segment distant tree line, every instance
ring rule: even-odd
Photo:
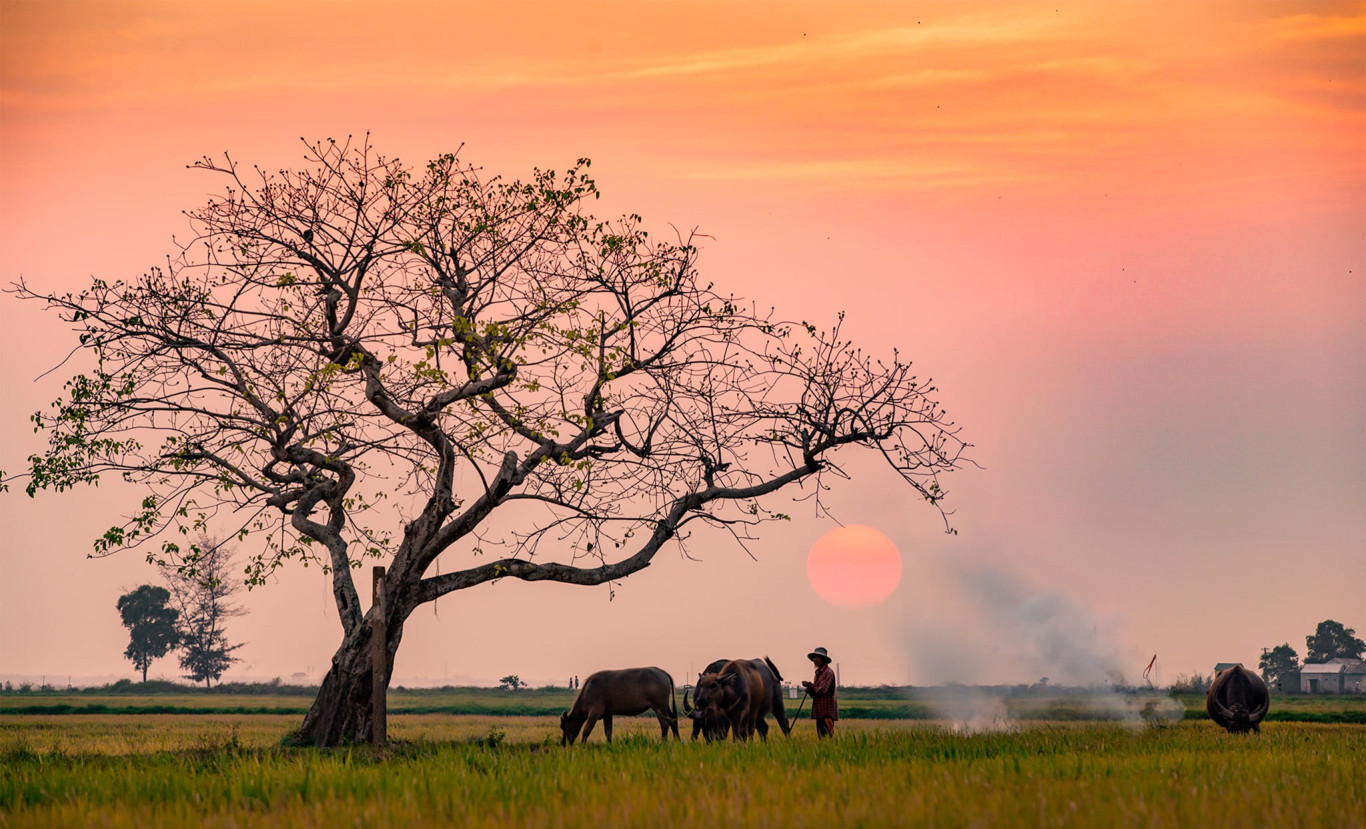
[[[1299,654],[1288,642],[1265,650],[1259,660],[1259,672],[1271,688],[1288,691],[1298,690],[1298,674],[1303,664],[1324,663],[1336,658],[1362,658],[1366,651],[1366,642],[1354,635],[1356,631],[1330,619],[1319,623],[1314,633],[1306,637],[1306,656],[1302,664],[1299,659]],[[1191,675],[1181,674],[1171,687],[1174,692],[1204,694],[1215,677],[1197,672]]]
[[[161,568],[167,587],[144,584],[120,597],[117,604],[124,626],[130,630],[130,641],[124,654],[142,674],[144,684],[151,662],[177,650],[184,678],[210,686],[234,663],[240,660],[232,655],[241,645],[228,642],[225,621],[244,612],[228,600],[241,589],[241,582],[232,581],[232,551],[217,541],[202,538],[183,554],[181,566]]]
[[[1366,652],[1366,642],[1355,636],[1355,630],[1331,619],[1319,623],[1314,634],[1306,636],[1306,652],[1304,664],[1323,663],[1336,658],[1350,658],[1361,659]],[[1264,651],[1259,661],[1259,668],[1262,676],[1272,688],[1277,688],[1281,682],[1292,679],[1300,671],[1301,665],[1298,654],[1288,642]]]

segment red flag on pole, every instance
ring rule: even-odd
[[[1143,672],[1142,677],[1144,680],[1148,680],[1157,658],[1157,654],[1155,653],[1148,665]]]

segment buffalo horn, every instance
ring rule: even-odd
[[[1233,711],[1226,707],[1216,698],[1215,704],[1221,715],[1230,723],[1236,722],[1237,715]]]

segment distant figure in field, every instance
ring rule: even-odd
[[[835,673],[830,666],[832,662],[825,647],[816,647],[808,656],[815,666],[814,680],[802,682],[802,686],[812,699],[811,718],[815,720],[818,737],[823,738],[833,736],[835,723],[838,718],[838,710]]]

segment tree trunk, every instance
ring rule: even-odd
[[[322,683],[319,691],[299,730],[289,741],[294,744],[328,747],[342,744],[369,741],[373,735],[372,702],[373,695],[372,662],[370,636],[371,626],[368,614],[366,621],[345,639],[333,658],[331,668]],[[387,681],[392,675],[394,659],[402,634],[403,618],[389,619],[387,634]]]

